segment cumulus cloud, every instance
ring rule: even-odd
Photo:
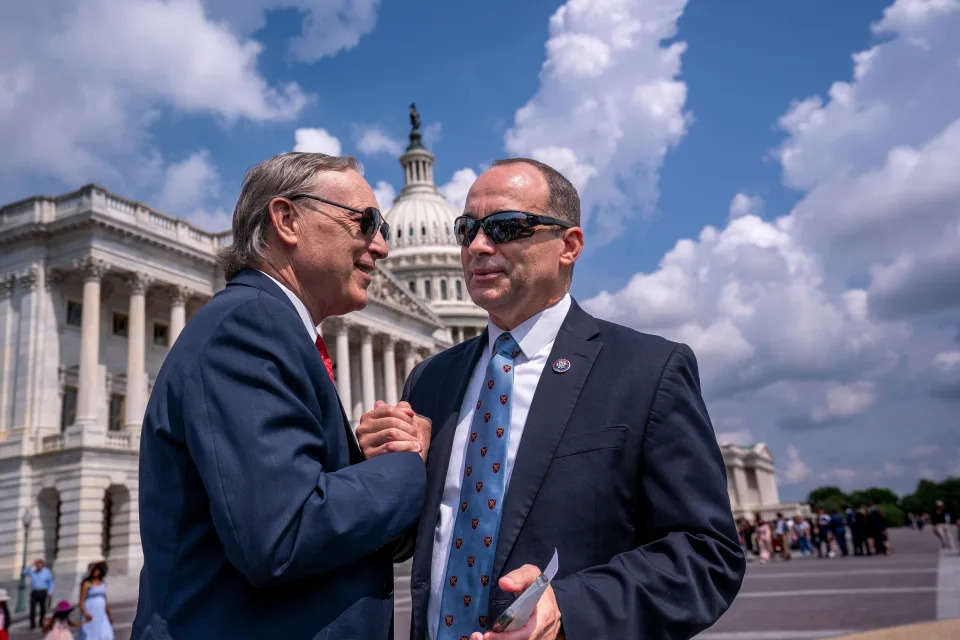
[[[793,444],[787,446],[786,450],[787,454],[787,463],[779,472],[784,481],[784,484],[795,484],[801,482],[809,477],[812,472],[811,468],[801,459],[799,449]]]
[[[756,438],[750,429],[743,428],[729,431],[718,432],[716,436],[718,442],[722,444],[730,443],[740,446],[744,446],[757,442]]]
[[[334,156],[339,156],[342,150],[342,146],[340,140],[322,128],[300,128],[295,131],[295,142],[294,151],[303,152],[321,153]]]
[[[815,423],[824,423],[832,421],[848,419],[863,412],[873,404],[877,397],[874,383],[867,381],[860,381],[852,384],[835,386],[827,391],[825,406],[812,408],[810,419]]]
[[[731,201],[729,209],[729,216],[731,219],[749,215],[762,216],[764,209],[764,200],[758,196],[752,196],[742,193],[737,193]]]
[[[240,3],[233,0],[204,0],[214,17],[227,23],[236,31],[249,36],[266,26],[266,11],[284,9],[295,9],[301,18],[299,34],[289,41],[289,51],[296,60],[309,63],[354,48],[364,35],[371,33],[375,26],[380,0],[246,0]]]
[[[927,378],[929,382],[931,391],[937,396],[948,399],[960,399],[960,350],[948,350],[936,354],[933,359],[927,371]]]
[[[432,149],[442,138],[442,123],[438,122],[434,122],[425,126],[422,131],[422,139],[425,146]]]
[[[370,127],[362,130],[357,137],[357,148],[363,153],[368,155],[385,154],[393,156],[398,156],[403,152],[404,146],[400,140],[391,137],[378,127]]]
[[[221,184],[219,172],[213,164],[207,150],[200,150],[180,161],[169,164],[164,174],[163,183],[154,201],[158,209],[169,215],[183,219],[205,230],[216,232],[228,230],[231,225],[232,214],[220,208]]]
[[[900,477],[904,475],[905,471],[903,465],[897,463],[889,462],[885,462],[883,466],[883,473],[889,476],[894,477]]]
[[[612,240],[623,227],[624,221],[636,212],[649,212],[654,208],[658,194],[658,174],[667,150],[678,143],[687,130],[688,117],[684,110],[687,86],[679,80],[680,60],[686,44],[678,41],[665,46],[662,41],[673,37],[686,0],[658,0],[640,3],[627,0],[568,0],[550,19],[545,61],[541,71],[539,88],[531,99],[516,112],[514,125],[505,135],[505,148],[510,154],[528,156],[550,164],[567,176],[581,192],[585,224],[592,233],[593,242]]]
[[[463,211],[465,202],[469,189],[476,180],[478,176],[472,168],[464,168],[455,172],[449,182],[437,188],[446,200],[459,211]]]
[[[393,185],[383,180],[377,182],[374,188],[374,193],[381,211],[386,212],[393,204],[396,198],[396,192]]]

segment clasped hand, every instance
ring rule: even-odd
[[[426,462],[431,436],[431,421],[426,417],[416,414],[409,403],[403,401],[394,406],[389,405],[382,401],[377,401],[374,408],[363,415],[356,431],[357,438],[363,455],[368,459],[387,453],[408,451],[419,453],[422,459]]]

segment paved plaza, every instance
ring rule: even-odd
[[[731,608],[714,627],[698,636],[697,640],[816,640],[876,629],[960,616],[960,555],[941,555],[938,542],[930,531],[892,530],[890,535],[894,553],[885,557],[855,557],[824,559],[795,557],[790,562],[772,561],[764,566],[751,561],[742,590]],[[128,639],[135,610],[135,603],[112,603],[117,639]],[[44,635],[38,632],[29,633],[22,624],[13,629],[12,640],[40,640]],[[406,629],[407,612],[398,615]],[[400,598],[397,605],[409,607],[409,601]]]

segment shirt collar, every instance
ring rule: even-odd
[[[516,341],[526,358],[531,358],[554,341],[571,306],[571,298],[568,292],[560,301],[527,319],[509,332]],[[488,354],[492,353],[495,341],[506,331],[495,324],[492,319],[488,319]]]
[[[316,342],[318,336],[318,332],[316,327],[313,323],[311,315],[302,301],[289,289],[282,283],[265,272],[260,271],[280,288],[290,300],[294,306],[304,325],[310,337],[312,342]]]

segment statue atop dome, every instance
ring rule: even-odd
[[[421,139],[421,134],[420,130],[421,122],[420,115],[417,110],[415,103],[410,103],[410,114],[411,130],[409,138],[411,143],[407,146],[407,151],[415,149],[424,149]]]

